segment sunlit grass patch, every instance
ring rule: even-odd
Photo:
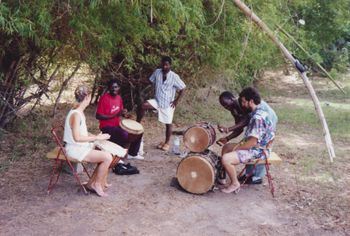
[[[279,122],[283,124],[292,125],[296,131],[303,132],[312,132],[317,129],[322,131],[322,126],[317,115],[312,102],[306,100],[298,99],[282,105],[278,104],[274,106],[276,112],[279,118]],[[322,102],[322,108],[324,113],[331,133],[334,137],[342,139],[350,139],[350,104],[332,103]]]
[[[225,124],[230,122],[234,123],[233,117],[230,112],[224,109],[220,104],[218,99],[221,92],[216,90],[210,91],[210,87],[208,89],[200,91],[196,91],[192,90],[187,92],[188,94],[184,100],[178,106],[176,110],[174,119],[176,123],[190,124],[203,121],[212,123],[214,125],[221,124]]]

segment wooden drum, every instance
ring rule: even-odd
[[[120,127],[127,132],[128,132],[128,141],[131,142],[135,141],[144,133],[144,129],[142,125],[138,122],[134,120],[128,119],[124,119],[120,121]]]
[[[179,183],[182,188],[191,193],[198,194],[202,194],[207,192],[213,188],[214,186],[217,175],[217,166],[219,162],[219,157],[212,151],[207,150],[203,153],[191,153],[179,163],[176,175]]]
[[[183,137],[184,144],[190,151],[195,152],[202,152],[204,151],[215,142],[216,138],[216,132],[214,128],[210,123],[206,122],[202,122],[194,125],[187,129],[184,134]]]
[[[116,156],[122,158],[127,155],[127,149],[125,149],[122,147],[110,141],[104,140],[98,140],[94,142],[95,146],[99,149],[110,153],[114,156]]]

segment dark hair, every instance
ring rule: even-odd
[[[117,79],[113,78],[114,79],[110,79],[107,84],[108,89],[112,88],[111,87],[114,83],[118,84],[118,86],[119,88],[119,84]]]
[[[87,86],[83,85],[79,85],[76,89],[74,93],[76,101],[80,103],[81,102],[82,102],[89,93],[89,90]]]
[[[167,62],[169,62],[169,64],[172,64],[172,60],[171,57],[167,56],[163,56],[161,60],[162,63]]]
[[[261,101],[261,98],[257,90],[258,89],[256,89],[252,87],[247,87],[241,91],[239,95],[240,99],[243,97],[248,101],[253,100],[255,104],[255,105],[259,105]]]
[[[228,99],[235,99],[235,97],[232,93],[228,91],[225,91],[221,93],[219,97],[219,100]]]

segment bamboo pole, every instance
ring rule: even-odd
[[[297,70],[310,94],[321,123],[323,127],[323,133],[325,140],[329,156],[332,163],[335,157],[335,153],[333,144],[325,117],[318,98],[315,91],[305,72],[302,72],[295,66],[297,61],[288,50],[278,39],[274,34],[262,20],[243,3],[239,0],[233,0],[237,7],[250,19],[261,28],[280,49],[286,58],[294,65]]]
[[[278,24],[278,29],[295,43],[310,59],[314,61],[315,64],[322,70],[322,72],[326,74],[326,75],[333,83],[339,90],[343,92],[343,94],[347,94],[346,93],[334,79],[321,65],[313,60],[312,56],[309,52],[305,49],[295,40],[293,36],[292,36],[287,32],[280,26]]]

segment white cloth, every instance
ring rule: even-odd
[[[163,123],[166,124],[172,124],[172,122],[174,114],[175,108],[170,107],[172,106],[165,108],[160,108],[157,101],[155,99],[151,99],[146,101],[153,106],[158,112],[158,120]]]
[[[183,90],[186,86],[184,83],[176,73],[172,71],[169,71],[166,75],[166,79],[167,80],[163,81],[163,74],[162,69],[156,69],[149,79],[154,85],[155,83],[155,98],[159,107],[162,108],[166,108],[170,107],[170,103],[174,101],[177,89],[178,90]]]
[[[87,129],[85,116],[80,111],[76,110],[70,110],[67,116],[65,121],[64,132],[64,137],[63,139],[66,144],[65,147],[66,152],[68,156],[76,160],[81,162],[90,151],[93,150],[93,144],[88,142],[76,142],[74,139],[72,129],[70,125],[70,119],[73,113],[77,113],[80,117],[80,124],[79,129],[80,135],[84,136],[88,136],[88,132]]]

